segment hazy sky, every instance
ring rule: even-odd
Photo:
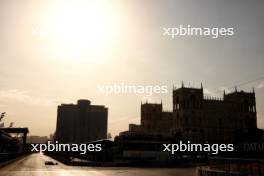
[[[17,127],[29,127],[31,135],[49,135],[55,131],[57,106],[61,103],[74,103],[81,98],[91,99],[92,104],[103,104],[109,108],[109,131],[114,135],[127,129],[129,123],[138,123],[140,119],[140,102],[147,99],[154,102],[159,102],[163,99],[164,109],[172,109],[172,85],[179,85],[183,79],[187,85],[198,87],[202,81],[207,94],[222,96],[222,88],[230,88],[226,91],[231,91],[234,85],[264,76],[264,37],[263,33],[264,1],[230,0],[215,1],[209,0],[130,0],[88,1],[8,0],[0,0],[0,112],[6,111],[7,115],[4,121],[6,125],[13,121]],[[235,35],[231,36],[224,36],[214,39],[208,37],[190,36],[180,37],[173,39],[163,35],[163,27],[178,27],[180,24],[198,27],[233,27]],[[140,85],[166,85],[169,89],[169,94],[156,94],[150,97],[140,94],[116,95],[106,96],[97,92],[99,85],[106,85],[123,82],[127,84]],[[258,126],[264,129],[264,79],[237,88],[250,91],[255,87],[258,115]]]

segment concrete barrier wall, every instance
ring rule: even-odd
[[[198,167],[197,170],[197,176],[220,176],[228,174],[228,175],[235,176],[252,176],[250,175],[259,176],[263,176],[264,174],[264,164],[262,163],[241,163],[237,164],[230,164],[216,165],[204,167]]]
[[[31,153],[11,153],[13,154],[9,153],[0,153],[0,168],[5,166],[20,159],[21,159],[30,154]]]
[[[30,153],[26,152],[16,152],[14,153],[0,153],[0,163],[10,160],[21,157],[22,156],[24,156]]]
[[[213,170],[206,168],[197,168],[196,172],[196,176],[227,176],[228,173],[228,176],[247,176],[246,174],[230,172],[221,171]]]

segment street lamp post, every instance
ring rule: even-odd
[[[4,117],[6,113],[7,112],[2,112],[0,118],[0,123],[1,121]]]

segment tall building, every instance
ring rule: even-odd
[[[107,139],[107,128],[108,114],[108,110],[105,106],[101,105],[91,105],[91,102],[88,100],[78,100],[76,104],[63,104],[58,106],[57,113],[57,123],[55,136],[55,140],[56,140],[62,143],[82,143],[102,139]]]
[[[131,131],[150,133],[161,133],[181,134],[182,138],[194,142],[233,142],[238,135],[243,136],[255,131],[257,128],[256,101],[254,92],[235,91],[226,95],[224,92],[223,98],[209,98],[204,96],[202,84],[200,88],[188,88],[183,86],[177,89],[173,89],[173,112],[163,112],[162,108],[162,104],[154,104],[146,103],[141,105],[141,125],[130,124],[129,129]]]

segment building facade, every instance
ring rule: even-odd
[[[141,124],[139,125],[130,124],[129,131],[140,131],[146,133],[164,133],[181,134],[183,139],[189,140],[194,143],[202,143],[206,142],[215,143],[224,143],[233,142],[238,135],[247,134],[257,129],[257,121],[256,106],[255,93],[254,92],[235,91],[228,94],[224,94],[223,98],[209,98],[204,96],[203,87],[199,88],[188,88],[183,86],[177,89],[173,89],[173,112],[163,112],[162,108],[162,104],[154,104],[146,103],[141,105]]]
[[[171,131],[173,120],[173,113],[171,112],[167,112],[163,111],[163,108],[162,103],[158,104],[150,103],[144,103],[146,104],[141,104],[141,125],[130,124],[129,126],[129,130],[132,131],[139,131],[147,133],[156,134],[167,133]]]
[[[101,139],[107,139],[107,128],[108,114],[108,110],[105,106],[97,105],[91,105],[91,102],[88,100],[78,100],[76,104],[63,104],[58,106],[57,113],[57,123],[55,136],[55,140],[56,140],[62,143],[81,143],[93,141]]]

